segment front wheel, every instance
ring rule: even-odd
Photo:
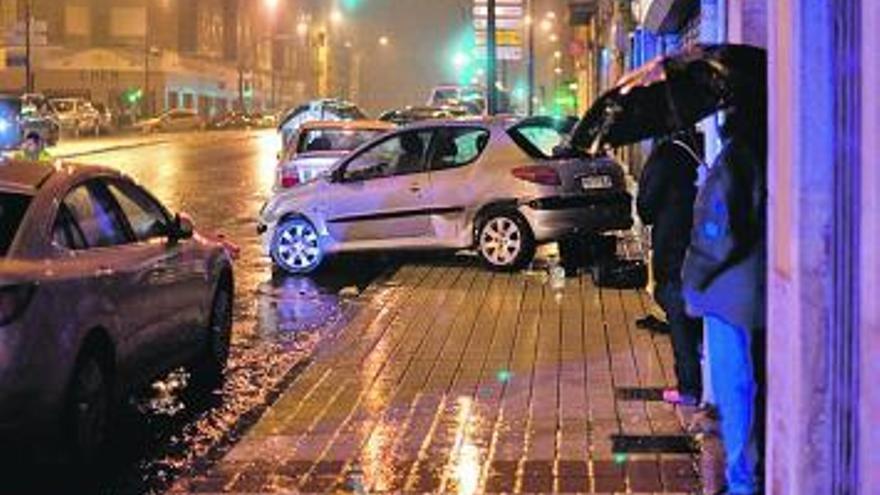
[[[320,246],[318,233],[313,225],[308,221],[302,218],[294,218],[282,222],[276,229],[271,246],[271,255],[275,264],[286,272],[293,274],[306,274],[314,272],[321,264],[323,260],[323,253]]]
[[[535,241],[530,228],[525,220],[517,213],[500,212],[490,214],[479,224],[477,248],[481,257],[486,265],[491,269],[508,271],[523,268],[531,262],[535,253]]]
[[[216,388],[223,384],[223,373],[227,363],[230,351],[233,315],[233,301],[232,288],[222,283],[216,291],[212,304],[207,337],[207,344],[194,372],[197,388]]]

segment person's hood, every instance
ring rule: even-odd
[[[616,147],[666,135],[690,127],[707,116],[730,107],[740,98],[750,97],[766,86],[766,52],[762,49],[744,45],[715,44],[697,46],[672,55],[655,59],[639,69],[624,76],[615,87],[602,94],[587,111],[572,132],[569,144],[579,150],[593,154],[606,147]]]

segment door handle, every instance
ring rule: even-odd
[[[409,190],[414,193],[420,192],[422,188],[420,184],[416,183],[412,183],[409,187]]]
[[[95,275],[99,277],[103,277],[108,276],[113,274],[114,272],[112,268],[108,266],[101,266],[95,271]]]

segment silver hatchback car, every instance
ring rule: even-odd
[[[224,246],[194,233],[191,221],[184,215],[172,215],[145,190],[120,173],[105,168],[2,160],[0,164],[0,444],[54,445],[62,448],[40,450],[67,453],[72,460],[87,464],[101,452],[113,406],[129,390],[174,367],[192,363],[197,378],[218,385],[228,355],[233,301],[233,274],[231,260]]]
[[[291,273],[308,273],[319,267],[327,254],[356,251],[414,249],[475,249],[490,268],[505,270],[520,268],[530,263],[538,243],[557,241],[571,235],[629,228],[632,224],[631,197],[627,191],[622,167],[610,158],[581,156],[554,158],[554,149],[566,138],[560,121],[547,117],[515,121],[503,118],[466,121],[433,121],[410,126],[367,143],[340,162],[325,177],[274,195],[262,209],[258,230],[263,236],[265,249],[279,268]]]

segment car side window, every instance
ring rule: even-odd
[[[118,181],[114,181],[107,185],[108,189],[121,208],[135,237],[139,241],[145,241],[156,238],[168,236],[170,222],[163,208],[144,190],[133,184]]]
[[[421,131],[410,131],[399,134],[385,140],[366,150],[347,163],[344,175],[344,181],[360,181],[393,176],[424,172],[427,153],[433,133],[432,131],[425,130]]]
[[[475,161],[482,153],[488,144],[490,135],[489,130],[478,128],[449,128],[439,135],[435,147],[431,163],[431,170],[435,171],[465,166]]]
[[[81,229],[74,219],[68,207],[64,204],[61,204],[53,229],[53,240],[56,245],[73,250],[80,250],[88,247]]]
[[[98,183],[90,182],[76,187],[64,198],[63,205],[70,213],[73,221],[79,226],[87,247],[106,247],[124,244],[129,241],[120,212],[106,191],[101,189]]]

